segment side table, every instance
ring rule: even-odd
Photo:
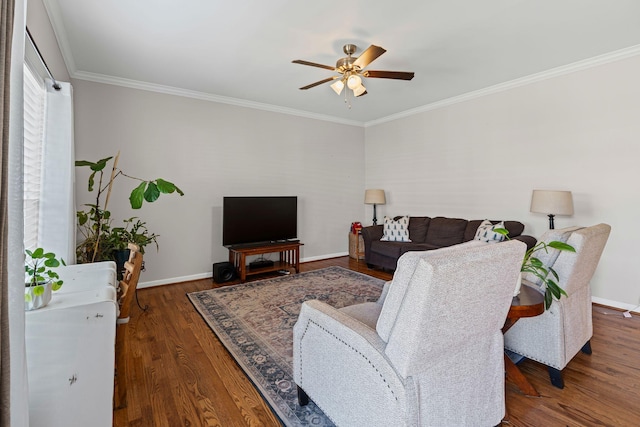
[[[362,235],[359,230],[356,235],[352,232],[349,232],[349,256],[359,261],[365,259],[364,242]]]

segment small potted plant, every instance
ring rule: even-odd
[[[575,248],[566,243],[558,241],[552,241],[548,243],[539,240],[536,245],[526,251],[521,267],[521,273],[531,273],[541,280],[545,287],[545,293],[544,298],[545,306],[545,310],[549,309],[554,299],[559,300],[562,295],[568,296],[566,292],[558,285],[559,277],[556,271],[551,267],[546,265],[538,258],[534,254],[543,249],[547,254],[550,248],[562,251],[575,252]],[[496,228],[494,231],[505,236],[509,240],[508,230],[501,228]]]
[[[62,286],[63,282],[59,277],[58,273],[53,270],[61,265],[66,265],[62,257],[58,260],[53,252],[47,252],[42,248],[38,248],[33,251],[25,250],[25,310],[33,310],[44,307],[50,302],[52,291],[57,291]]]

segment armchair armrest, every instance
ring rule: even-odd
[[[312,300],[302,304],[298,321],[294,327],[293,350],[293,362],[294,380],[318,406],[326,412],[333,414],[344,414],[344,419],[333,421],[339,424],[353,424],[354,420],[375,419],[380,420],[382,425],[393,425],[396,420],[406,418],[406,396],[403,381],[396,373],[384,354],[385,343],[373,329],[344,313],[320,301]],[[340,383],[341,395],[353,397],[348,402],[335,399],[335,386]]]

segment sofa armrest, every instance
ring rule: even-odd
[[[361,233],[364,242],[365,262],[369,265],[371,242],[382,239],[383,233],[383,225],[375,225],[362,228]]]
[[[514,240],[518,240],[524,242],[527,246],[527,250],[531,249],[532,248],[536,245],[537,241],[537,239],[532,236],[526,235],[520,235],[513,238],[511,239]]]

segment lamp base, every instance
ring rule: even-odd
[[[549,220],[549,229],[554,229],[554,214],[548,214]]]
[[[376,204],[373,204],[373,224],[374,226],[377,225],[376,210]]]

